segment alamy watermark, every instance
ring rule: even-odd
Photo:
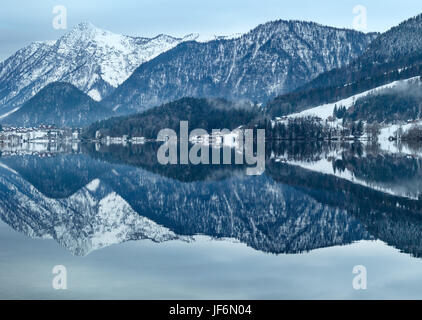
[[[178,164],[185,165],[191,164],[196,165],[201,164],[206,165],[211,164],[215,165],[224,164],[228,165],[233,163],[237,165],[247,164],[246,175],[261,175],[265,170],[265,129],[236,129],[232,131],[225,129],[213,129],[211,135],[205,129],[194,129],[189,134],[189,126],[187,121],[180,121],[179,137],[173,129],[163,129],[158,133],[157,140],[165,142],[160,147],[157,153],[158,162],[163,165],[174,165]],[[234,150],[234,159],[232,159],[232,150]],[[256,130],[256,137],[253,135]],[[221,158],[221,148],[223,153]]]
[[[353,14],[355,15],[353,21],[353,29],[364,32],[367,31],[368,27],[367,18],[368,16],[366,7],[362,5],[356,5],[353,9]]]
[[[65,266],[61,265],[57,265],[53,267],[52,272],[55,276],[53,277],[52,284],[53,289],[58,290],[66,290],[67,288],[67,270]]]
[[[67,9],[65,6],[61,5],[57,5],[53,7],[52,13],[55,14],[54,19],[53,17],[52,24],[53,28],[57,30],[62,30],[60,29],[66,30],[67,28]]]
[[[357,275],[353,278],[352,285],[354,290],[366,290],[367,288],[367,270],[365,266],[361,265],[355,265],[353,269],[352,273]]]

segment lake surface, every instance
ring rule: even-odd
[[[267,143],[265,173],[259,176],[246,176],[246,165],[162,165],[157,162],[157,144],[119,145],[75,144],[71,145],[34,145],[2,146],[0,163],[0,298],[5,299],[246,299],[422,299],[422,160],[417,146],[344,144],[308,144],[272,142]],[[56,290],[53,286],[53,267],[63,265],[67,272],[67,290]],[[354,266],[363,266],[367,272],[366,290],[357,290],[354,286]]]

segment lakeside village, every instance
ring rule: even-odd
[[[77,152],[79,148],[79,144],[82,140],[81,135],[82,129],[59,128],[53,125],[41,125],[37,127],[0,126],[0,148],[3,156],[11,155],[34,154],[41,156],[50,156],[55,153],[63,151],[63,148],[72,150]],[[237,134],[234,132],[223,132],[219,133],[213,133],[208,135],[194,136],[189,137],[189,141],[194,144],[223,145],[234,147],[237,142]],[[145,144],[148,140],[144,137],[129,137],[127,134],[120,137],[114,137],[102,135],[100,131],[96,131],[95,138],[90,141],[97,145],[98,143],[106,145],[119,144],[123,145],[130,144]]]
[[[78,151],[79,146],[78,146],[80,131],[81,130],[61,129],[51,125],[41,125],[37,127],[26,127],[0,126],[0,149],[2,157],[18,155],[37,155],[41,157],[50,157],[57,153],[61,153],[65,149],[67,150]]]
[[[328,140],[346,141],[355,140],[367,141],[382,138],[389,141],[404,140],[419,140],[422,136],[422,124],[421,120],[411,120],[390,125],[386,125],[374,123],[369,124],[360,120],[358,124],[352,123],[352,127],[350,128],[339,120],[330,118],[326,120],[315,116],[292,118],[287,116],[277,118],[271,122],[271,126],[269,134],[269,138],[273,138],[274,133],[280,131],[280,125],[284,127],[284,131],[290,132],[296,136],[297,127],[312,137],[319,136],[329,138]],[[46,125],[42,124],[37,127],[28,127],[0,126],[0,146],[2,151],[10,147],[18,147],[24,145],[40,145],[77,144],[82,141],[82,128],[73,129],[69,128],[59,128],[53,125]],[[221,145],[236,147],[238,143],[238,135],[242,133],[246,128],[241,126],[233,131],[225,130],[218,132],[185,137],[192,143],[196,143],[216,146]],[[149,140],[144,137],[131,137],[127,135],[116,137],[102,134],[102,131],[96,131],[95,138],[90,141],[93,142],[107,145],[114,144],[143,144]],[[319,125],[319,130],[313,130],[315,126],[310,126],[309,123]],[[330,131],[328,135],[321,134],[320,130],[324,131]],[[290,136],[283,135],[275,136],[282,139]]]
[[[81,135],[82,129],[59,128],[53,125],[41,125],[37,127],[26,127],[4,126],[0,126],[0,152],[2,157],[8,156],[25,155],[36,155],[42,157],[50,157],[58,153],[67,152],[80,152]],[[92,140],[97,143],[100,142],[107,145],[114,144],[124,144],[128,143],[137,144],[146,142],[144,138],[129,138],[124,136],[122,137],[108,137],[98,140]]]
[[[5,145],[3,144],[17,145],[27,143],[45,143],[66,142],[74,143],[81,142],[81,138],[80,137],[82,129],[59,128],[53,125],[41,125],[37,127],[22,127],[6,126],[0,127],[0,144]],[[137,143],[143,143],[146,139],[142,137],[135,137],[129,138],[125,135],[121,137],[110,137],[110,136],[99,138],[99,133],[97,133],[95,141],[100,141],[106,144]]]
[[[16,145],[24,143],[45,143],[61,141],[79,141],[80,130],[62,129],[56,127],[52,125],[41,125],[37,127],[24,127],[4,126],[0,128],[0,144],[9,144]]]

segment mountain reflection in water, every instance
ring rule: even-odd
[[[156,159],[157,143],[134,145],[96,145],[92,144],[3,147],[0,163],[0,214],[3,221],[17,231],[34,238],[52,238],[74,255],[86,256],[94,250],[125,241],[148,239],[157,243],[172,240],[193,241],[195,235],[204,235],[214,238],[235,239],[259,251],[277,254],[294,254],[321,248],[348,244],[361,240],[379,240],[415,257],[422,257],[422,205],[421,160],[416,149],[407,147],[393,152],[382,150],[375,145],[349,144],[298,144],[276,142],[267,144],[265,173],[260,176],[246,176],[245,167],[233,165],[160,165]]]

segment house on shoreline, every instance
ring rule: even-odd
[[[15,143],[36,142],[48,142],[55,141],[65,136],[65,130],[57,128],[51,125],[41,125],[38,127],[12,127],[14,126],[7,127],[3,127],[0,133],[0,141],[3,142]]]

